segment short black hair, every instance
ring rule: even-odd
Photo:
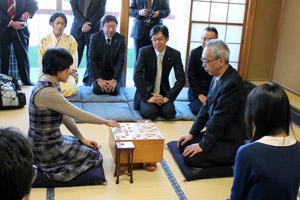
[[[106,23],[107,23],[111,21],[115,21],[117,25],[118,23],[117,18],[115,16],[111,15],[107,15],[103,17],[101,21],[102,26],[103,25]]]
[[[49,20],[49,22],[50,26],[52,22],[53,23],[57,17],[59,17],[63,18],[63,19],[65,23],[65,28],[67,25],[67,18],[64,13],[60,12],[54,12],[51,16]]]
[[[159,32],[161,32],[167,39],[169,36],[169,32],[167,26],[159,24],[157,25],[156,25],[151,29],[150,33],[150,37],[151,39],[153,35]]]
[[[248,138],[251,138],[251,141],[255,141],[265,136],[275,135],[281,133],[283,130],[289,136],[289,129],[291,125],[290,110],[290,105],[289,100],[286,94],[282,88],[278,84],[274,83],[269,83],[258,86],[251,91],[248,96],[247,99],[245,115],[245,120],[247,131]]]
[[[30,192],[32,178],[34,174],[33,166],[33,158],[32,149],[30,144],[19,129],[12,127],[0,127],[0,198],[3,200],[20,200]]]
[[[62,71],[70,67],[73,63],[73,59],[71,55],[66,49],[60,47],[57,47],[53,48],[49,48],[44,54],[42,59],[43,73],[46,74],[53,75],[57,75],[57,72]]]
[[[216,38],[218,38],[218,32],[216,28],[212,26],[209,26],[205,28],[204,31],[213,32],[216,34]]]

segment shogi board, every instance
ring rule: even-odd
[[[157,128],[154,123],[120,123],[121,128],[110,127],[109,140],[109,144],[112,155],[115,163],[116,161],[116,147],[115,143],[118,142],[132,141],[134,143],[135,147],[133,159],[133,163],[142,163],[157,162],[161,162],[163,158],[164,138]],[[120,163],[128,163],[128,152],[121,152],[120,159]]]

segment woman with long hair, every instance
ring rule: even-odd
[[[240,147],[236,155],[234,177],[231,193],[231,200],[252,199],[258,200],[275,199],[290,199],[296,200],[300,183],[300,143],[290,136],[291,119],[290,118],[290,106],[288,98],[283,89],[278,85],[274,83],[270,83],[259,86],[253,89],[248,96],[246,105],[245,120],[248,133],[251,139],[249,143]]]

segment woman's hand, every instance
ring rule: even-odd
[[[116,127],[120,128],[120,126],[117,121],[111,120],[105,120],[104,124],[105,124],[110,127]]]
[[[85,145],[94,149],[95,150],[99,149],[98,148],[98,145],[96,141],[91,140],[83,138],[81,138],[80,141]]]

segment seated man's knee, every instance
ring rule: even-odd
[[[111,95],[115,96],[119,94],[120,89],[121,85],[119,81],[118,83],[115,87],[114,91],[111,91],[110,95]]]
[[[182,141],[179,146],[180,153],[181,151],[183,153],[186,146],[187,145],[181,145]]]
[[[173,103],[172,102],[168,102],[168,103],[165,104],[167,105],[163,105],[160,110],[160,115],[165,118],[167,119],[171,119],[175,117],[176,113],[175,107]]]
[[[197,99],[193,101],[190,103],[190,108],[192,113],[197,116],[198,113],[200,109],[203,104]]]
[[[149,106],[145,106],[145,105],[141,107],[140,108],[140,114],[143,118],[153,120],[158,116],[158,111],[155,105],[150,105],[152,104],[148,103]]]
[[[103,93],[100,86],[98,85],[97,81],[94,81],[93,84],[92,88],[93,86],[93,93],[98,95],[103,94]]]
[[[185,165],[190,166],[194,165],[193,164],[193,156],[191,159],[190,155],[186,155],[188,156],[184,156],[184,161]]]

